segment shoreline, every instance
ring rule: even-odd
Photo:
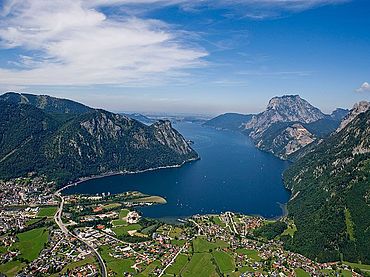
[[[138,174],[141,173],[149,172],[158,170],[175,168],[179,168],[185,165],[186,164],[191,162],[200,160],[201,159],[198,155],[198,157],[189,159],[182,162],[183,163],[172,165],[166,166],[162,166],[151,168],[141,170],[133,171],[119,171],[103,173],[98,175],[94,175],[87,177],[82,177],[73,182],[62,187],[55,192],[59,193],[66,189],[70,187],[76,186],[84,182],[91,180],[120,175]]]
[[[57,190],[57,192],[61,192],[66,189],[70,187],[76,186],[84,182],[91,180],[120,175],[136,174],[154,171],[164,169],[179,168],[185,165],[185,164],[200,160],[200,156],[186,160],[179,164],[172,165],[166,166],[162,166],[134,171],[120,171],[103,173],[98,175],[94,175],[87,177],[82,177],[71,183],[64,186]],[[287,187],[283,181],[283,185],[286,190],[290,192],[290,197],[287,203],[281,203],[277,202],[277,203],[281,210],[282,214],[277,216],[269,217],[263,216],[259,214],[244,214],[250,216],[257,216],[265,219],[266,220],[280,220],[288,216],[288,212],[287,205],[292,198],[292,190]],[[168,217],[177,222],[178,217]],[[193,215],[185,216],[179,218],[188,218]],[[165,219],[163,218],[156,218],[159,219]],[[263,150],[258,149],[262,152]],[[234,212],[237,213],[239,212]]]

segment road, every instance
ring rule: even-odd
[[[239,234],[236,228],[236,225],[233,218],[233,213],[229,212],[224,213],[229,217],[229,222],[231,223],[231,227],[233,228],[232,232],[233,230],[235,234]]]
[[[178,256],[185,248],[187,245],[185,244],[176,254],[170,262],[170,264],[169,262],[166,266],[161,272],[158,276],[159,277],[161,277],[165,272],[169,266],[171,266]]]
[[[94,254],[97,258],[100,266],[102,275],[103,277],[107,277],[107,269],[103,259],[96,249],[85,241],[79,237],[70,232],[66,227],[62,221],[61,217],[62,217],[63,208],[64,204],[64,199],[60,192],[64,189],[59,189],[54,195],[59,198],[60,198],[60,205],[55,215],[54,214],[54,219],[56,223],[64,234],[71,236],[77,239],[81,242],[85,244]]]

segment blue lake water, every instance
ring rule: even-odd
[[[75,193],[92,194],[105,192],[116,193],[135,190],[148,194],[162,196],[167,200],[167,204],[141,208],[145,216],[156,218],[174,218],[187,216],[195,214],[218,213],[226,211],[231,211],[249,214],[261,215],[269,218],[279,216],[283,213],[279,203],[286,203],[291,195],[284,187],[282,180],[282,172],[290,164],[269,154],[256,149],[248,137],[239,133],[230,131],[222,131],[192,123],[185,123],[181,122],[174,125],[186,138],[194,141],[193,148],[199,153],[201,160],[189,163],[179,168],[164,169],[136,174],[119,175],[90,180],[65,190],[64,193],[69,194]]]

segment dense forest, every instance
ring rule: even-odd
[[[370,263],[370,150],[370,110],[356,117],[346,128],[315,145],[310,151],[291,166],[284,174],[285,183],[292,191],[292,198],[288,204],[289,215],[294,221],[297,227],[297,231],[292,239],[287,239],[286,244],[290,249],[300,252],[308,257],[323,261],[344,260],[356,262]]]

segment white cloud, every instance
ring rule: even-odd
[[[208,55],[207,51],[191,43],[192,34],[173,28],[162,21],[139,18],[140,12],[131,11],[149,10],[169,5],[179,5],[185,9],[228,7],[232,8],[237,7],[247,16],[260,19],[286,11],[300,11],[322,5],[339,3],[346,0],[200,0],[196,1],[182,0],[9,0],[4,2],[0,15],[0,49],[17,49],[20,54],[17,58],[10,58],[8,67],[0,67],[0,85],[92,85],[96,84],[129,85],[149,85],[184,76],[186,69],[205,65],[204,57]],[[124,14],[109,16],[103,12],[103,7],[110,7],[120,5]]]
[[[202,65],[202,57],[208,55],[206,51],[188,45],[178,37],[182,33],[172,29],[163,22],[133,17],[110,18],[98,10],[103,1],[89,1],[67,0],[13,0],[7,2],[2,12],[0,22],[0,40],[2,48],[18,48],[32,52],[29,54],[24,54],[16,61],[12,61],[13,68],[0,68],[0,84],[43,85],[78,85],[101,84],[143,84],[147,82],[154,82],[182,74],[183,69]]]
[[[356,92],[370,92],[370,84],[368,82],[364,82],[357,90],[356,88]]]

